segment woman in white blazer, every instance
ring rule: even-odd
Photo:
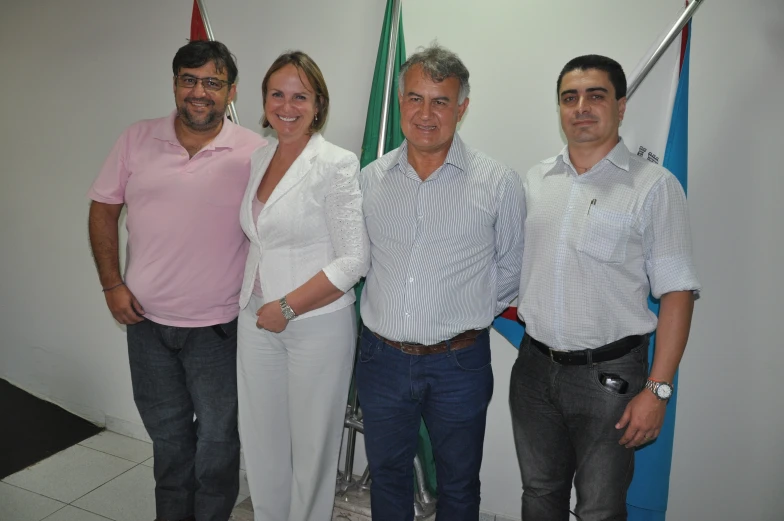
[[[264,107],[263,127],[272,126],[279,139],[255,151],[251,160],[251,177],[241,208],[240,222],[251,243],[240,298],[241,310],[238,331],[238,388],[240,433],[256,521],[322,521],[331,519],[337,465],[356,336],[353,286],[369,268],[369,245],[362,215],[362,201],[357,179],[359,164],[355,155],[326,141],[318,132],[326,121],[329,104],[328,91],[319,67],[303,52],[284,53],[272,65],[261,83]]]

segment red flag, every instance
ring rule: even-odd
[[[208,40],[207,32],[200,11],[197,0],[194,0],[191,24],[190,36],[190,40],[193,41]]]
[[[509,307],[499,316],[501,317],[509,320],[516,321],[517,319],[517,307]]]

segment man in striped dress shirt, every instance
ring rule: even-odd
[[[420,417],[424,417],[433,445],[438,485],[438,521],[478,520],[480,493],[479,479],[487,410],[493,389],[488,327],[495,316],[504,310],[517,293],[523,245],[522,228],[525,211],[519,174],[465,145],[455,131],[469,103],[469,73],[457,55],[435,45],[411,56],[401,68],[399,92],[402,131],[407,140],[398,148],[366,167],[360,175],[364,213],[371,244],[371,265],[361,299],[361,312],[364,323],[357,373],[357,383],[364,424],[365,442],[372,480],[371,501],[373,521],[413,520],[413,461],[416,450]]]
[[[518,313],[527,329],[510,379],[510,402],[516,446],[523,480],[522,519],[540,521],[568,521],[572,481],[577,489],[576,513],[582,521],[626,520],[625,498],[633,474],[634,448],[655,439],[662,425],[673,378],[687,342],[693,307],[693,292],[700,289],[691,256],[691,242],[685,195],[677,179],[667,170],[630,153],[618,135],[626,104],[626,80],[620,64],[606,57],[591,55],[576,58],[565,65],[556,83],[560,116],[567,146],[556,156],[531,168],[524,182],[527,213]],[[654,362],[648,373],[649,335],[657,330]],[[648,294],[661,299],[659,318],[648,309]]]

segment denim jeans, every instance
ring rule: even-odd
[[[238,494],[240,450],[237,422],[236,349],[237,319],[216,329],[212,327],[187,328],[161,325],[148,320],[127,327],[128,346],[134,399],[144,424],[153,442],[156,509],[158,518],[175,521],[194,514],[197,521],[228,521]]]
[[[411,521],[414,517],[413,460],[416,453],[420,418],[424,418],[431,437],[438,485],[437,521],[477,521],[479,516],[480,490],[479,472],[481,467],[487,410],[493,391],[493,379],[488,331],[483,332],[470,347],[438,354],[424,355],[409,355],[385,343],[365,328],[361,334],[359,359],[356,370],[356,380],[363,417],[365,445],[371,474],[371,505],[373,521]]]
[[[522,519],[540,521],[566,521],[570,519],[569,510],[571,489],[573,479],[577,494],[576,514],[584,521],[626,520],[626,494],[633,475],[635,449],[628,449],[618,443],[624,431],[614,428],[627,405],[644,387],[648,372],[647,350],[648,337],[628,354],[615,360],[587,365],[560,366],[530,344],[530,337],[526,335],[521,344],[519,354],[511,372],[510,401],[514,438],[523,481]],[[620,394],[603,387],[599,380],[601,373],[617,374],[629,383],[626,393]]]

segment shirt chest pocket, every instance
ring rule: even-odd
[[[592,207],[590,211],[586,216],[577,244],[577,250],[601,262],[615,264],[625,262],[627,247],[631,231],[632,216],[626,213]]]

